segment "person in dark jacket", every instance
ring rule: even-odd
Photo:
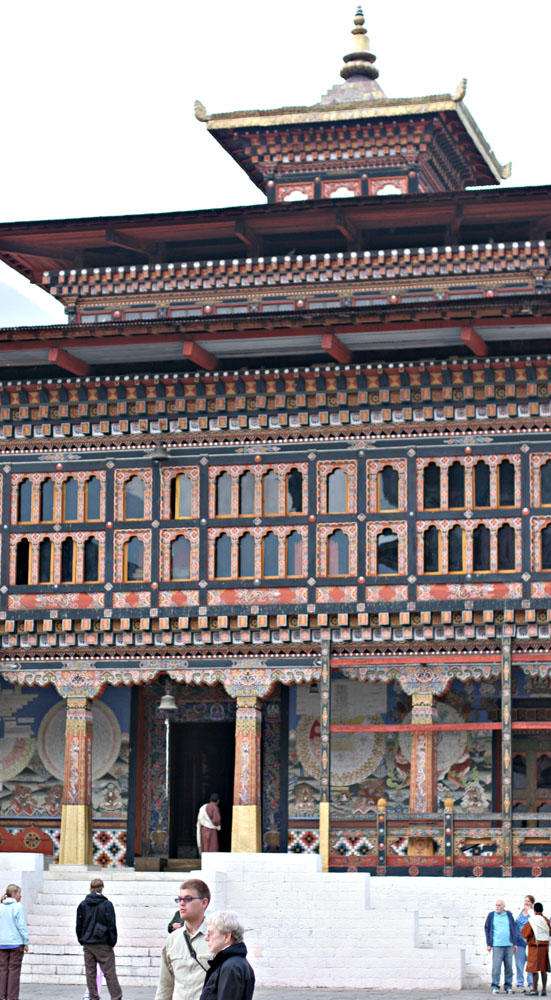
[[[226,911],[214,915],[208,923],[206,941],[214,957],[210,962],[200,1000],[249,1000],[253,997],[255,981],[254,971],[246,959],[247,950],[243,940],[244,930],[235,913]]]
[[[492,952],[492,993],[499,993],[501,968],[502,963],[504,967],[504,993],[512,993],[513,959],[513,954],[517,952],[518,933],[516,924],[511,912],[505,909],[505,905],[502,899],[497,899],[494,911],[489,912],[484,925],[488,952]]]
[[[90,1000],[99,1000],[96,975],[98,962],[101,968],[112,1000],[121,1000],[122,992],[116,973],[114,947],[117,941],[117,931],[115,913],[113,905],[103,894],[104,882],[97,877],[90,882],[90,892],[77,908],[76,925],[76,935],[83,948],[86,978]]]

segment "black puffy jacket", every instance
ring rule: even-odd
[[[254,971],[246,959],[247,949],[243,942],[233,944],[219,952],[210,962],[210,968],[207,973],[200,1000],[249,1000],[253,997],[255,981]]]
[[[115,913],[113,905],[102,893],[92,892],[78,905],[76,920],[76,934],[80,944],[107,944],[113,947],[117,941],[117,931]]]

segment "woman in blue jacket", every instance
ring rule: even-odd
[[[9,884],[0,902],[0,996],[6,1000],[19,1000],[19,994],[21,967],[24,953],[28,951],[29,937],[23,907],[21,903],[21,888],[14,884]]]

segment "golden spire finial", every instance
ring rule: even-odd
[[[370,52],[370,43],[365,26],[365,20],[362,7],[358,6],[354,19],[354,26],[352,33],[354,40],[354,51],[344,56],[344,64],[340,74],[346,81],[354,77],[366,77],[374,81],[379,75],[378,70],[372,65],[377,57]]]

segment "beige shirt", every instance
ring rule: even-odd
[[[167,939],[161,953],[160,977],[156,993],[155,1000],[199,1000],[203,987],[209,959],[213,957],[206,942],[207,925],[205,920],[200,928],[191,937],[191,943],[203,968],[193,959],[187,946],[182,928],[174,930]]]

